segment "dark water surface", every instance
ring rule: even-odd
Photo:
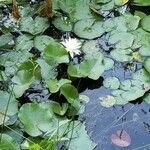
[[[111,91],[102,86],[98,87],[100,88],[87,89],[82,93],[86,95],[90,98],[90,102],[86,105],[85,116],[86,127],[88,134],[94,142],[98,144],[96,148],[96,150],[123,150],[121,149],[128,150],[149,150],[150,148],[150,105],[144,102],[142,102],[142,99],[139,99],[133,103],[130,103],[123,106],[116,106],[108,108],[102,107],[100,104],[99,97],[103,97],[107,95],[110,95]],[[112,144],[111,141],[111,135],[117,132],[117,130],[121,130],[123,129],[124,130],[130,135],[131,139],[131,144],[130,146],[125,148],[121,148]],[[111,76],[115,76],[121,80],[129,79],[132,77],[132,73],[134,73],[130,70],[125,70],[123,66],[123,64],[116,64],[114,68],[114,69],[105,72],[103,75],[104,78]],[[137,64],[137,70],[141,68],[141,65]]]

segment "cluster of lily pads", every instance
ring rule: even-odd
[[[0,92],[0,120],[1,140],[0,149],[8,149],[12,150],[27,149],[38,150],[43,149],[52,150],[64,146],[70,150],[79,149],[92,150],[96,145],[91,141],[86,132],[84,123],[78,120],[75,120],[75,116],[84,112],[84,101],[87,101],[87,97],[79,94],[78,89],[73,83],[77,80],[83,78],[89,78],[93,80],[99,79],[102,74],[107,71],[114,68],[116,63],[138,63],[142,66],[140,70],[133,69],[133,78],[121,81],[115,77],[111,77],[104,79],[103,86],[111,90],[111,94],[106,97],[100,97],[101,103],[104,107],[110,107],[116,105],[122,105],[142,97],[146,102],[150,103],[150,93],[149,95],[150,86],[150,16],[140,11],[136,11],[131,14],[128,0],[51,0],[53,17],[51,18],[40,15],[40,6],[49,1],[42,1],[37,4],[31,6],[26,0],[22,1],[17,1],[19,15],[19,19],[14,18],[11,12],[4,14],[2,8],[0,18],[0,29],[1,33],[0,40],[0,83],[1,87]],[[69,39],[75,40],[76,37],[80,44],[73,48],[74,45],[70,45],[69,50],[65,44],[68,40],[63,37],[65,33],[69,34]],[[150,6],[149,0],[134,0],[130,5]],[[30,98],[26,95],[32,91],[39,91],[41,97],[44,92],[45,97],[37,100],[36,94]],[[12,7],[12,0],[2,0],[1,8]],[[108,49],[104,49],[101,43],[102,36],[105,36],[105,43]]]

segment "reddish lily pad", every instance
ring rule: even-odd
[[[124,130],[119,130],[115,133],[117,134],[112,134],[111,137],[111,142],[115,145],[119,146],[120,147],[128,147],[131,143],[131,139],[127,132]]]

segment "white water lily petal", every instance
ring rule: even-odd
[[[75,38],[70,38],[70,36],[67,40],[66,38],[63,42],[60,43],[63,44],[63,45],[66,49],[67,53],[68,51],[70,55],[73,59],[74,55],[80,55],[81,51],[79,50],[81,47],[81,42]]]

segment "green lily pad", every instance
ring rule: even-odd
[[[76,65],[70,64],[68,68],[68,74],[73,77],[79,77],[77,78],[84,77],[88,77],[94,80],[97,80],[104,71],[105,67],[103,63],[103,57],[102,53],[99,52],[99,53],[94,54],[93,52],[93,55],[89,54],[91,55],[86,55],[85,59],[79,64]]]
[[[108,108],[114,106],[116,103],[116,101],[114,97],[109,95],[105,96],[107,97],[99,97],[100,101],[100,104],[104,107]]]
[[[71,31],[72,29],[72,24],[70,20],[68,19],[70,18],[64,17],[57,17],[59,18],[55,18],[52,23],[53,23],[54,26],[58,29],[62,31]]]
[[[150,1],[148,0],[136,0],[132,1],[135,2],[132,4],[136,5],[141,6],[150,6]]]
[[[93,39],[97,37],[99,37],[105,32],[102,26],[102,22],[100,21],[96,21],[93,19],[85,19],[81,20],[76,23],[75,22],[74,28],[73,30],[75,34],[81,38],[89,39]]]
[[[67,84],[62,85],[60,88],[61,94],[65,96],[64,97],[68,100],[67,101],[72,104],[76,102],[74,101],[79,101],[79,95],[77,89],[72,85],[67,83]]]
[[[69,150],[75,150],[79,149],[86,150],[91,150],[95,148],[96,146],[97,145],[93,142],[91,140],[87,134],[85,127],[85,125],[84,124],[79,122],[80,121],[74,121],[76,122],[72,122],[69,127],[69,131],[70,131],[67,135],[68,138],[72,137],[71,138],[69,146]],[[73,128],[73,133],[71,132],[72,130]]]
[[[68,104],[67,103],[63,103],[61,106],[59,103],[55,102],[52,103],[52,108],[54,112],[55,113],[61,116],[62,116],[66,113],[68,108]]]
[[[41,74],[42,78],[46,80],[51,79],[55,79],[58,73],[55,67],[54,65],[54,67],[49,65],[49,64],[45,62],[45,60],[39,58],[36,62],[37,62],[40,67]]]
[[[0,47],[2,47],[8,44],[8,43],[13,41],[13,37],[12,34],[7,33],[9,34],[4,34],[0,36]]]
[[[36,48],[41,52],[43,52],[48,45],[55,41],[54,39],[48,36],[44,35],[40,36],[36,36],[34,39],[34,47]]]
[[[24,35],[19,35],[21,36],[17,37],[16,42],[16,47],[15,47],[17,51],[20,50],[24,50],[29,51],[33,48],[31,47],[34,47],[33,42],[33,36],[26,34],[22,34]]]
[[[46,48],[44,52],[44,58],[48,64],[53,65],[64,63],[68,63],[69,61],[69,57],[67,52],[65,48],[60,44],[56,42],[52,42],[54,43],[50,43]]]
[[[51,93],[55,93],[59,91],[60,87],[63,86],[63,85],[69,83],[67,84],[71,83],[71,80],[66,79],[62,79],[62,77],[59,81],[56,79],[52,79],[46,80],[46,83]]]
[[[132,55],[133,51],[130,49],[116,49],[112,51],[111,52],[111,56],[116,60],[121,62],[130,61],[133,59]]]
[[[149,27],[150,21],[150,15],[145,17],[144,17],[141,23],[143,29],[146,31],[150,32],[150,25]]]
[[[4,91],[0,91],[0,125],[4,124],[2,123],[4,122],[5,124],[10,118],[16,114],[17,114],[18,110],[18,103],[15,98],[13,94],[10,94]],[[5,111],[7,110],[6,115],[5,112]],[[8,103],[8,107],[7,109],[7,105]],[[5,122],[4,121],[4,117],[5,119],[5,121]],[[6,116],[6,119],[5,117],[5,114]]]
[[[31,34],[34,35],[41,33],[43,33],[49,26],[50,25],[47,18],[39,17],[40,16],[36,17],[33,21],[32,17],[25,17],[21,19],[20,24],[20,30]]]
[[[13,138],[8,135],[4,134],[2,134],[2,139],[0,143],[0,149],[3,150],[20,150],[19,144],[17,144],[17,143]]]
[[[103,85],[107,88],[114,89],[114,90],[119,88],[120,84],[120,82],[118,78],[114,77],[109,77],[105,79],[103,83]]]
[[[93,54],[91,53],[100,51],[100,48],[97,40],[92,40],[88,41],[84,42],[84,43],[82,47],[82,51],[86,54]]]
[[[21,122],[23,123],[25,131],[30,135],[34,137],[37,136],[41,135],[42,133],[47,132],[51,129],[51,124],[50,126],[52,119],[52,115],[48,109],[49,109],[48,106],[48,104],[44,103],[39,104],[35,103],[27,103],[25,104],[21,107],[18,115]],[[45,108],[45,104],[47,106],[47,108]]]
[[[146,93],[144,96],[143,100],[149,104],[150,104],[150,93]]]
[[[145,69],[150,73],[150,57],[149,57],[145,59],[144,64]]]
[[[115,44],[116,48],[124,49],[129,48],[132,46],[134,40],[134,36],[130,33],[124,32],[115,32],[111,34],[109,39],[109,43],[111,44]]]

